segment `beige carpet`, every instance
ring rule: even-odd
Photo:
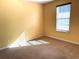
[[[36,46],[24,47],[18,48],[6,49],[0,52],[0,59],[66,59],[64,52],[56,48],[49,45],[40,45]]]
[[[46,37],[42,37],[38,39],[38,40],[42,39],[40,40],[44,40],[50,43],[48,44],[34,45],[25,47],[13,48],[7,49],[0,51],[0,59],[79,59],[79,46],[77,45],[71,44],[66,42],[60,41],[59,40]]]

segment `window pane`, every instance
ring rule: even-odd
[[[56,31],[60,31],[64,32],[65,31],[69,31],[69,26],[70,16],[70,12],[71,4],[67,4],[69,5],[65,5],[57,7],[57,13],[56,20],[57,18],[56,25]]]

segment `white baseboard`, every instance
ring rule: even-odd
[[[45,35],[48,37],[55,38],[62,41],[68,42],[74,44],[79,45],[79,43],[77,42],[72,41],[68,40],[64,40],[64,39],[53,36]]]

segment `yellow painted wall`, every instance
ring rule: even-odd
[[[16,40],[20,35],[23,32],[25,32],[26,36],[27,41],[28,40],[39,37],[43,35],[45,36],[45,35],[47,36],[59,38],[63,40],[66,40],[74,42],[79,43],[79,29],[78,24],[79,26],[79,19],[78,21],[79,17],[79,0],[71,0],[72,4],[71,16],[70,27],[70,32],[65,33],[61,32],[56,32],[56,28],[55,30],[56,24],[55,25],[56,21],[56,6],[67,2],[71,2],[68,0],[56,0],[53,2],[48,4],[44,4],[44,5],[34,3],[26,2],[22,0],[0,0],[0,47],[4,47],[10,44]]]
[[[42,36],[43,32],[43,27],[42,24],[43,26],[43,22],[42,18],[43,20],[42,14],[43,16],[42,11],[43,13],[42,9],[42,5],[34,3],[26,2],[23,0],[0,0],[0,47],[4,47],[16,40],[22,32],[25,32],[26,36],[26,38],[27,40],[32,39],[37,37]]]
[[[56,0],[51,3],[47,4],[44,5],[45,13],[44,11],[45,15],[45,20],[44,18],[45,24],[45,35],[47,36],[59,38],[59,39],[71,42],[74,42],[79,44],[79,0]],[[67,3],[68,2],[72,2],[72,8],[71,13],[70,26],[70,31],[66,33],[60,32],[56,32],[56,6],[62,4]]]

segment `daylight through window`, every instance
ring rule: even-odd
[[[57,9],[56,14],[57,12],[56,17],[56,31],[65,32],[69,31],[70,21],[70,16],[71,4],[70,3],[68,4],[57,6]]]

